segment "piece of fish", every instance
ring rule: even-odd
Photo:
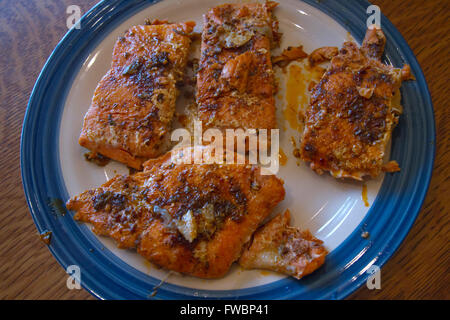
[[[124,36],[119,38],[115,44],[111,68],[98,84],[93,97],[91,106],[85,116],[83,126],[79,140],[80,145],[109,158],[116,160],[136,169],[141,169],[143,161],[160,155],[162,142],[170,129],[175,110],[176,97],[178,93],[177,82],[182,79],[188,56],[191,41],[189,35],[193,31],[194,23],[189,23],[146,25],[134,26],[126,32]]]

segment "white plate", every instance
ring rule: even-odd
[[[91,52],[76,75],[66,100],[60,128],[60,162],[67,191],[71,197],[85,190],[102,184],[117,173],[128,173],[128,168],[114,161],[102,168],[85,161],[83,155],[86,151],[77,142],[84,116],[90,105],[91,99],[98,82],[110,67],[112,52],[115,41],[130,27],[139,24],[143,24],[146,18],[174,21],[178,22],[192,20],[197,23],[196,30],[202,30],[202,16],[209,8],[224,1],[209,1],[205,7],[205,1],[199,0],[184,1],[166,0],[149,7],[128,19],[115,29]],[[293,135],[298,142],[299,133],[292,129],[278,111],[278,123],[280,128],[287,127],[286,131],[280,129],[280,145],[288,157],[287,165],[281,166],[278,175],[285,181],[286,199],[276,208],[275,213],[281,212],[287,208],[291,209],[293,225],[310,230],[313,234],[324,241],[327,248],[331,251],[339,246],[358,226],[369,210],[362,201],[362,183],[338,181],[326,174],[319,176],[302,163],[297,165],[298,160],[292,156],[293,147],[290,140]],[[283,34],[281,48],[302,44],[306,53],[322,46],[340,46],[349,39],[349,34],[343,27],[322,12],[303,2],[288,0],[281,3],[275,12],[279,20],[280,30]],[[235,265],[226,277],[216,280],[203,280],[187,276],[171,275],[166,282],[192,288],[212,290],[222,290],[246,288],[269,283],[284,277],[274,273],[242,270]],[[154,277],[162,279],[166,277],[167,271],[154,268],[134,251],[117,249],[113,241],[104,237],[98,237],[104,246],[131,266]],[[367,194],[369,203],[373,203],[384,177],[382,174],[378,179],[367,182]],[[282,99],[276,99],[279,111],[285,106],[284,95],[284,83],[281,72],[276,72],[280,80]]]

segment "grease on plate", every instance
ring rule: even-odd
[[[368,201],[367,190],[367,185],[365,184],[363,184],[362,189],[362,199],[366,207],[369,207],[370,205]]]
[[[292,129],[299,131],[301,130],[302,126],[299,115],[300,108],[307,105],[308,101],[308,97],[306,95],[307,90],[306,79],[305,75],[304,75],[300,66],[296,64],[292,64],[289,69],[286,87],[286,106],[284,110],[284,116],[287,121]]]
[[[298,131],[302,131],[303,123],[304,111],[309,103],[309,97],[310,99],[309,90],[310,84],[319,81],[322,76],[325,69],[319,66],[310,66],[305,62],[301,63],[297,63],[289,65],[286,87],[286,95],[285,93],[286,106],[283,112],[284,117],[289,124],[291,128]]]
[[[265,270],[260,270],[260,274],[263,276],[269,276],[273,274],[272,272]]]
[[[279,152],[279,159],[280,165],[285,166],[288,160],[288,159],[284,151],[280,147]]]

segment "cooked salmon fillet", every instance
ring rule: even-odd
[[[223,129],[232,128],[272,129],[276,127],[274,92],[274,82],[270,51],[272,46],[276,44],[279,36],[277,32],[278,25],[271,12],[277,4],[269,1],[264,4],[255,3],[239,4],[224,4],[211,9],[204,17],[204,26],[202,34],[201,55],[199,69],[197,76],[197,92],[196,99],[198,108],[196,117],[201,120],[204,129],[213,128]]]
[[[325,46],[327,47],[321,47],[315,50],[309,54],[308,59],[311,66],[330,60],[339,53],[339,49],[336,47],[331,47]]]
[[[136,169],[140,169],[143,162],[149,158],[153,158],[161,154],[160,146],[170,128],[175,109],[176,98],[178,93],[176,85],[182,78],[186,64],[191,40],[189,36],[193,29],[194,22],[175,24],[142,25],[132,27],[115,43],[111,68],[101,80],[96,88],[90,108],[85,116],[82,130],[79,140],[80,145],[109,158],[116,160]]]
[[[302,231],[297,228],[289,226],[290,220],[290,213],[288,209],[284,214],[278,215],[266,224],[256,231],[249,245],[243,252],[239,260],[239,264],[246,269],[266,269],[290,275],[299,279],[311,273],[320,267],[324,263],[327,252],[323,245],[322,241],[316,238],[308,231]]]
[[[106,235],[115,239],[120,248],[136,248],[138,253],[156,265],[182,273],[204,278],[215,278],[225,275],[233,262],[238,259],[244,244],[248,242],[254,232],[269,215],[274,206],[283,200],[285,193],[282,181],[274,176],[261,175],[258,166],[238,165],[208,165],[174,164],[169,153],[159,158],[144,163],[144,171],[129,175],[118,175],[100,187],[87,191],[67,201],[67,208],[76,212],[74,219],[93,223],[93,231],[100,235]]]
[[[335,177],[345,177],[361,180],[366,176],[377,177],[383,168],[383,160],[388,142],[402,112],[399,89],[403,80],[409,79],[408,68],[400,69],[382,63],[381,58],[385,44],[385,37],[381,29],[373,27],[368,29],[361,49],[353,42],[345,42],[337,55],[332,58],[330,66],[320,81],[312,90],[310,104],[306,111],[305,127],[301,143],[300,152],[301,157],[304,161],[309,162],[312,169],[319,173],[328,171]]]

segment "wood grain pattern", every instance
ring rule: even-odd
[[[46,59],[67,30],[66,23],[66,9],[68,5],[78,4],[84,13],[98,1],[92,0],[17,0],[13,1],[0,1],[0,122],[0,180],[4,183],[0,192],[0,299],[94,299],[85,290],[68,290],[66,286],[67,275],[40,240],[28,210],[21,183],[19,157],[21,127],[28,99],[35,81]],[[381,273],[382,289],[371,291],[364,287],[352,295],[351,299],[450,299],[449,284],[449,219],[450,141],[449,100],[449,87],[448,83],[450,47],[448,22],[450,18],[449,1],[430,0],[425,2],[418,0],[402,1],[374,0],[373,3],[379,5],[382,11],[400,31],[416,55],[423,69],[430,88],[434,104],[437,130],[437,152],[433,176],[428,194],[418,219],[403,244],[394,256],[383,268]]]

